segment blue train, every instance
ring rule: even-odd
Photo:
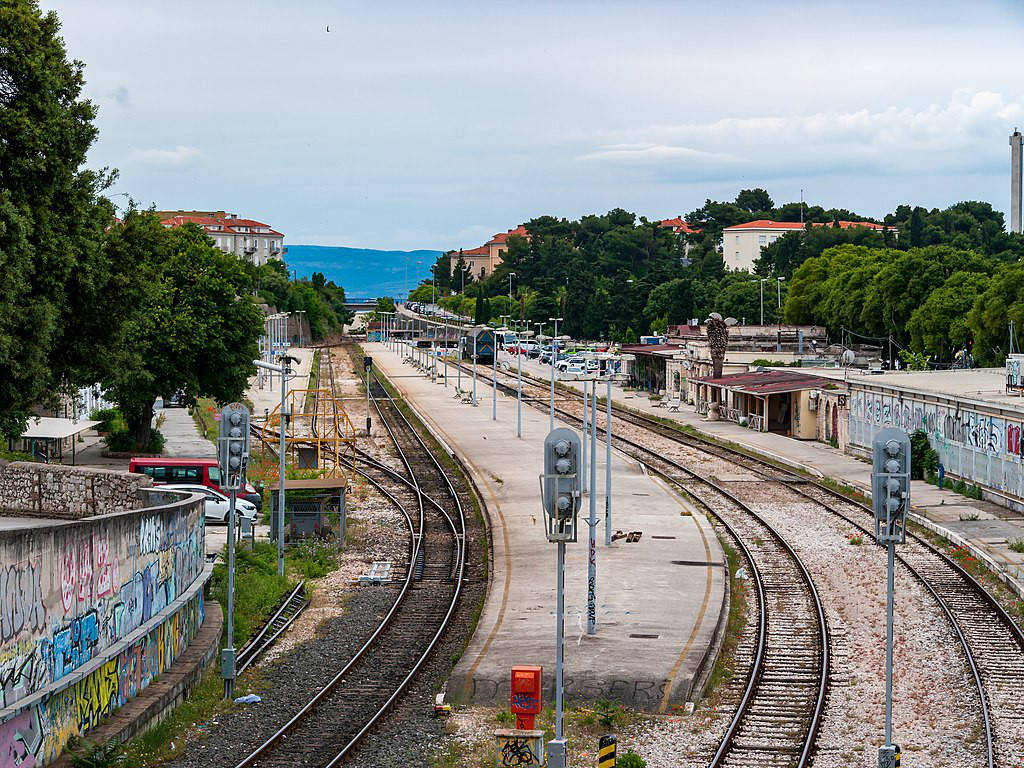
[[[495,335],[493,330],[489,328],[476,328],[466,330],[462,337],[462,359],[467,360],[472,360],[475,352],[477,361],[486,364],[493,364],[495,356]]]

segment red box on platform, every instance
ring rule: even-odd
[[[542,672],[542,667],[518,665],[511,668],[510,692],[510,712],[516,716],[516,729],[530,730],[534,728],[535,716],[542,711],[542,694],[541,690]]]

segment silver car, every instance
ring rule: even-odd
[[[218,491],[202,485],[182,484],[159,485],[160,490],[175,490],[192,492],[202,494],[204,498],[204,517],[206,523],[214,523],[227,524],[230,502],[227,496]],[[257,510],[254,504],[240,497],[236,497],[236,514],[247,519],[251,522],[255,521],[257,514]]]

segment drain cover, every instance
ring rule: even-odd
[[[661,636],[657,634],[651,634],[633,633],[629,635],[630,638],[641,639],[656,639]]]
[[[676,536],[670,535],[652,535],[651,538],[654,539],[668,540],[672,540],[676,539]]]

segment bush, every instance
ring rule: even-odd
[[[107,447],[111,452],[122,453],[137,452],[151,454],[162,454],[165,446],[165,438],[158,429],[152,429],[149,444],[141,449],[136,449],[134,434],[126,429],[122,429],[117,431],[113,431],[103,438]]]
[[[910,435],[911,451],[911,480],[922,480],[929,474],[934,473],[937,469],[939,456],[932,448],[926,432],[922,430],[918,430]]]
[[[507,710],[503,710],[498,712],[495,719],[500,725],[510,725],[515,723],[515,718],[514,714]]]
[[[605,729],[613,729],[616,723],[619,719],[623,711],[621,706],[614,702],[603,699],[598,699],[595,704],[595,710],[598,721]]]
[[[99,744],[73,737],[68,743],[68,753],[72,768],[119,768],[127,765],[127,755],[125,746],[113,740]]]
[[[99,421],[95,428],[99,432],[108,432],[123,431],[126,427],[125,423],[121,414],[117,408],[108,408],[106,409],[94,409],[90,414],[90,420]]]
[[[631,748],[627,748],[626,752],[622,756],[617,759],[616,763],[619,768],[646,768],[647,762],[638,754],[634,752]]]

